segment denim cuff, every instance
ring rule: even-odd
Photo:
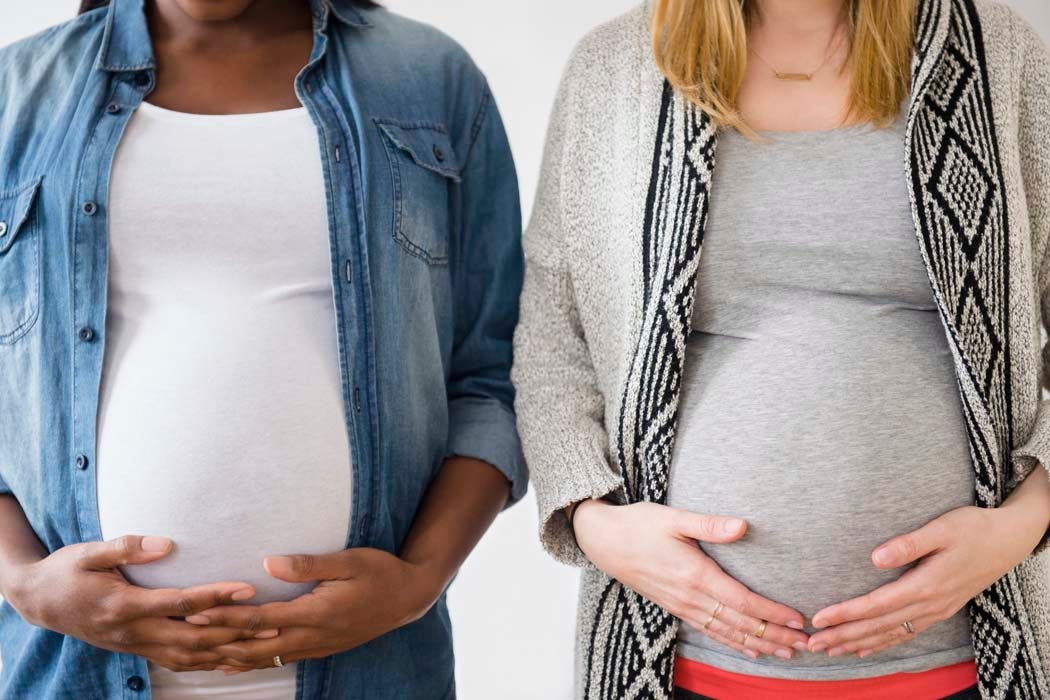
[[[449,401],[449,433],[447,454],[481,460],[498,469],[510,482],[511,488],[507,506],[514,504],[525,495],[528,485],[528,474],[516,425],[516,418],[513,412],[497,400],[472,397],[466,397]]]

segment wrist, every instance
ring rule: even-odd
[[[1016,487],[1003,504],[996,509],[1002,528],[999,532],[1004,542],[1017,542],[1021,550],[1020,554],[1015,563],[1019,563],[1032,553],[1045,537],[1050,526],[1050,481],[1043,465],[1037,463],[1034,470]]]
[[[591,530],[592,525],[598,522],[601,517],[617,506],[603,499],[591,498],[577,503],[569,515],[571,516],[570,523],[573,533],[577,540],[577,544],[583,551],[584,547],[580,535],[584,534],[583,541],[587,540],[586,533]]]
[[[31,583],[34,570],[32,561],[5,562],[0,569],[0,595],[17,611],[21,614],[23,618],[27,618],[28,603],[27,599],[30,593],[36,587]]]
[[[1018,565],[1033,552],[1047,532],[1047,522],[1032,502],[1018,501],[1010,503],[1006,503],[991,511],[998,526],[995,530],[998,534],[997,540],[1003,543],[1015,545],[1006,548],[1010,553],[1010,567]]]
[[[455,572],[449,572],[445,566],[430,560],[416,560],[404,559],[405,563],[410,567],[409,584],[406,588],[407,597],[405,601],[405,617],[403,624],[414,622],[426,615],[440,598],[450,582]]]

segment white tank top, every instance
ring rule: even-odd
[[[334,552],[346,547],[351,501],[351,465],[337,346],[325,191],[316,130],[305,109],[223,116],[182,114],[143,103],[132,118],[115,156],[110,191],[108,304],[97,451],[98,506],[103,538],[132,534],[168,536],[176,542],[173,554],[150,565],[127,567],[125,574],[136,584],[151,587],[182,587],[222,581],[246,581],[259,591],[251,603],[291,599],[311,588],[270,579],[261,565],[266,555]],[[295,692],[295,666],[225,677],[220,671],[175,673],[149,665],[154,700],[211,697],[291,700]]]

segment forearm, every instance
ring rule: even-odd
[[[1014,532],[1024,533],[1025,539],[1024,546],[1025,556],[1030,553],[1045,535],[1050,524],[1050,479],[1044,466],[1038,465],[1021,484],[1016,487],[999,509],[1005,514],[1010,514]],[[1030,548],[1028,540],[1033,539]]]
[[[507,502],[510,485],[505,476],[493,466],[479,460],[462,457],[451,457],[446,460],[428,489],[401,551],[401,558],[422,568],[430,576],[435,599],[446,588],[464,561]]]
[[[9,599],[12,598],[12,589],[16,587],[18,573],[24,565],[36,562],[47,556],[47,550],[37,537],[16,498],[10,495],[2,495],[0,499],[0,594]]]

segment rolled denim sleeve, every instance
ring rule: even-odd
[[[486,88],[472,125],[471,136],[458,190],[460,218],[457,240],[450,261],[453,267],[455,334],[448,385],[449,419],[448,454],[483,460],[503,473],[511,484],[509,506],[527,492],[528,474],[516,425],[513,387],[510,376],[513,359],[513,335],[517,322],[523,275],[520,202],[515,167],[503,124],[491,95]]]

